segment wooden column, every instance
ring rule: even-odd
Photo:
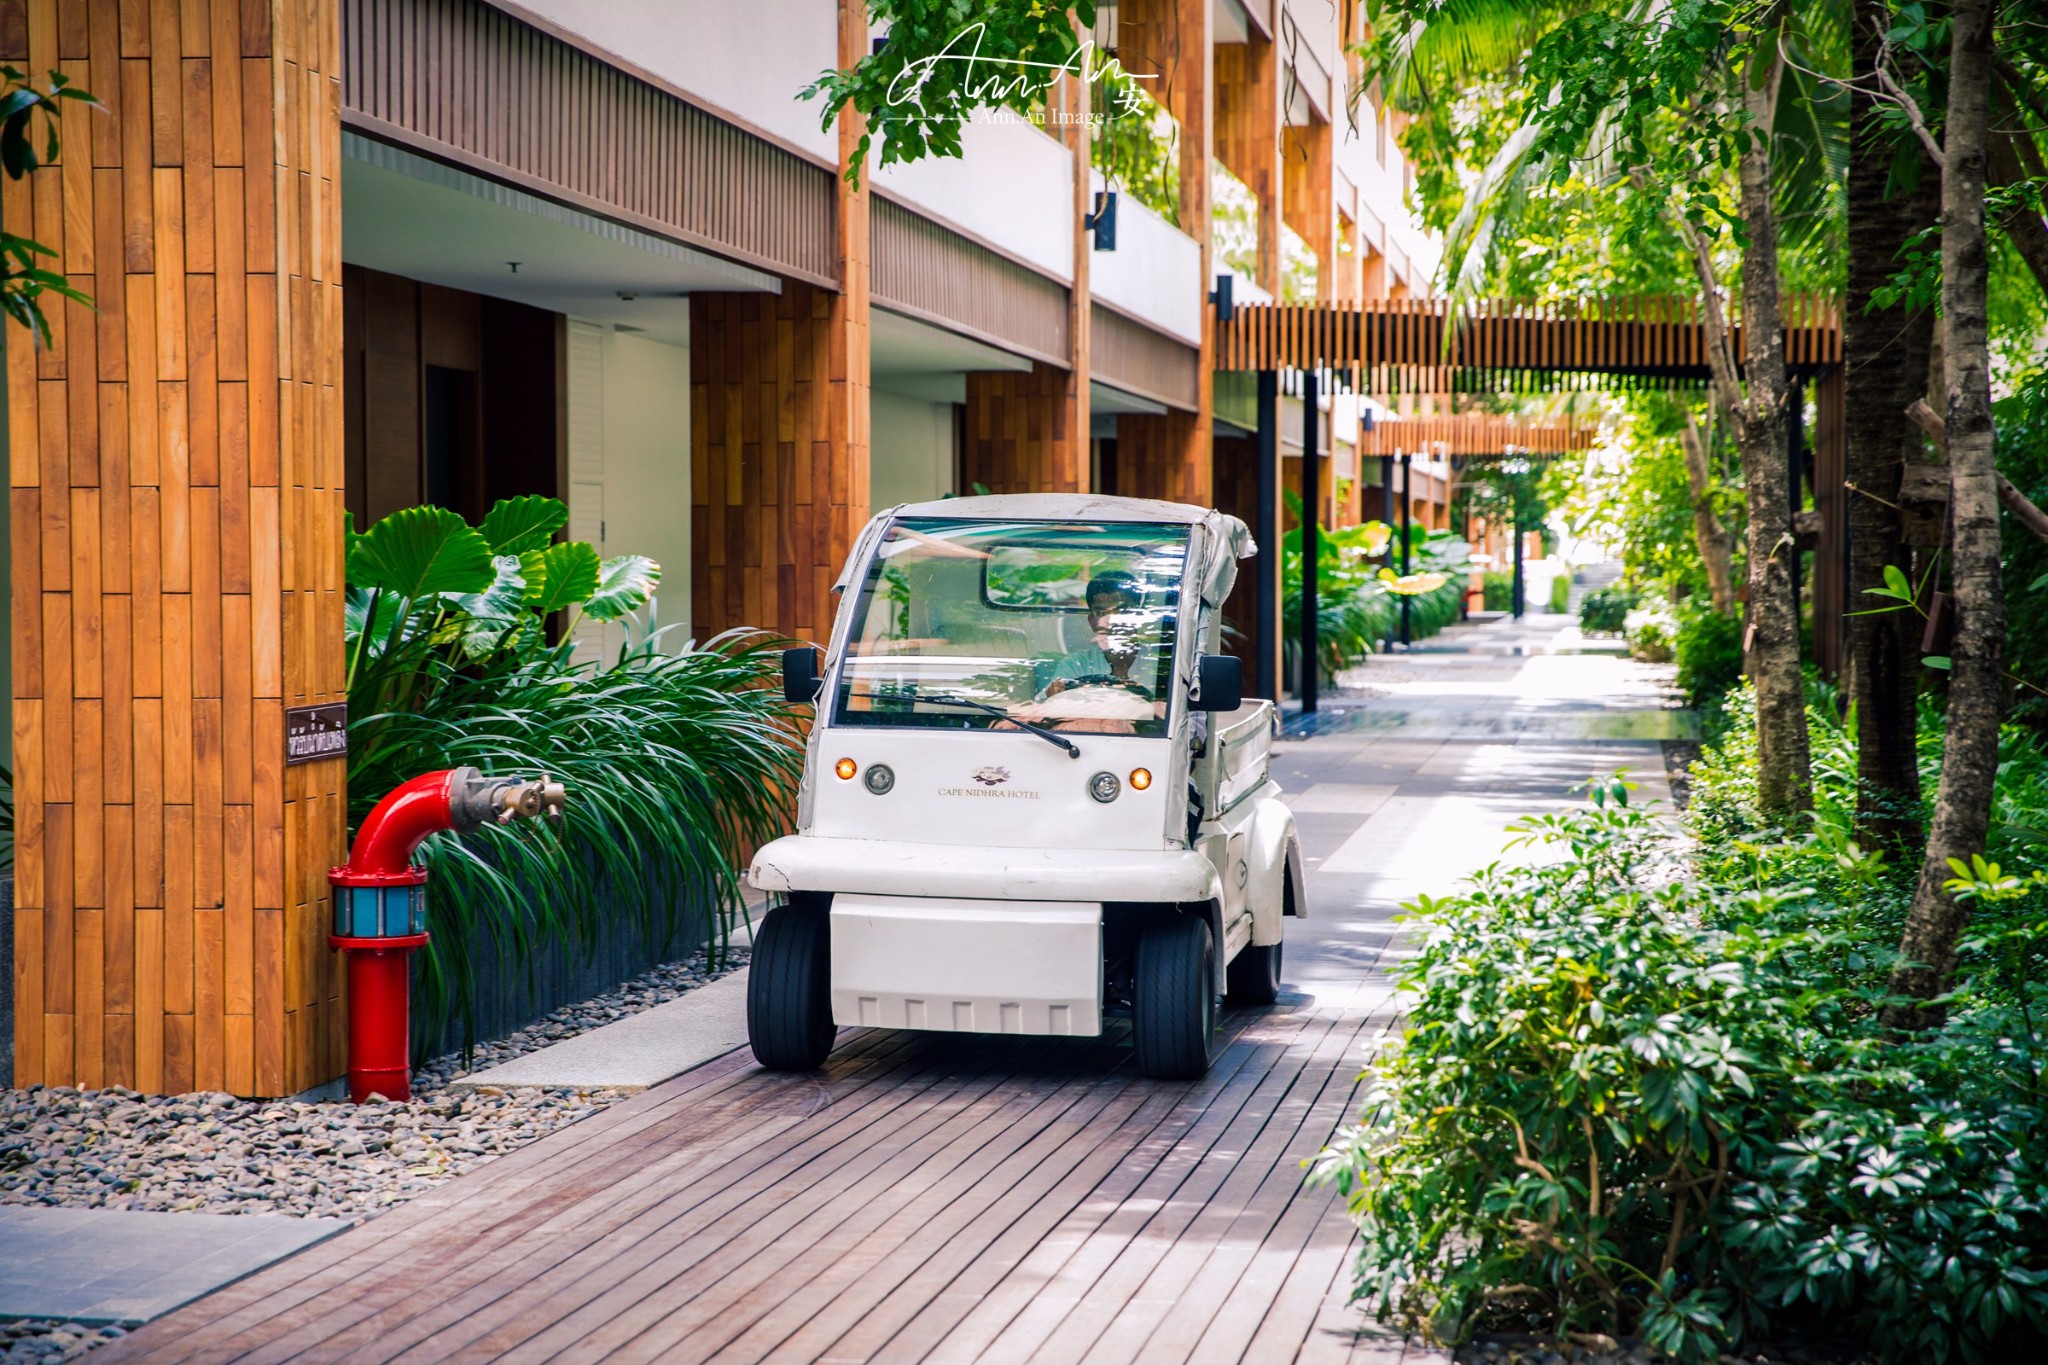
[[[699,637],[742,626],[763,629],[791,638],[824,641],[836,606],[829,589],[870,512],[869,165],[856,189],[844,178],[863,120],[849,109],[840,119],[840,167],[835,219],[837,290],[786,281],[780,294],[699,293],[691,295],[692,624]],[[855,0],[839,0],[840,66],[849,66],[868,50],[865,8]]]
[[[54,305],[55,343],[39,353],[11,326],[8,335],[17,838],[16,1082],[282,1096],[330,1079],[343,1067],[338,963],[327,949],[327,868],[345,857],[344,762],[284,766],[286,706],[343,701],[339,33],[333,0],[159,0],[154,5],[18,0],[0,6],[5,59],[37,74],[58,67],[107,106],[66,113],[61,165],[6,189],[7,223],[57,249],[63,270],[98,306]]]
[[[1304,127],[1288,127],[1283,131],[1282,160],[1282,206],[1286,222],[1307,244],[1318,261],[1316,299],[1327,302],[1337,298],[1337,229],[1333,191],[1334,163],[1334,140],[1330,123],[1315,121]]]

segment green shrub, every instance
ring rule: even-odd
[[[1319,652],[1323,678],[1328,681],[1399,631],[1402,599],[1407,598],[1412,638],[1420,641],[1461,618],[1469,545],[1446,532],[1415,528],[1409,554],[1413,572],[1404,578],[1378,561],[1396,556],[1389,546],[1395,530],[1375,520],[1355,527],[1325,528],[1319,534],[1317,618]],[[1282,538],[1283,640],[1298,646],[1301,625],[1302,533],[1298,526]],[[1286,501],[1298,518],[1302,510],[1298,496],[1289,491]]]
[[[1830,1335],[1849,1329],[1894,1361],[2016,1360],[2048,1325],[2048,1045],[2036,1029],[2047,935],[2038,913],[2003,913],[1971,942],[1973,976],[1944,1029],[1909,1045],[1877,1033],[1871,1008],[1889,965],[1859,900],[1822,897],[1800,875],[1833,855],[1811,843],[1758,853],[1740,885],[1679,876],[1650,816],[1608,800],[1596,809],[1523,822],[1520,832],[1563,853],[1556,863],[1483,872],[1467,893],[1414,904],[1424,943],[1404,970],[1404,1037],[1383,1061],[1364,1122],[1322,1154],[1317,1173],[1339,1184],[1362,1231],[1355,1290],[1385,1318],[1448,1342],[1539,1315],[1556,1330],[1635,1334],[1680,1361],[1702,1361],[1743,1340],[1772,1339],[1818,1323]]]
[[[1551,580],[1549,595],[1549,610],[1553,613],[1562,615],[1568,612],[1572,580],[1569,571],[1557,575]]]
[[[1662,597],[1645,597],[1624,618],[1623,631],[1631,657],[1643,662],[1666,663],[1673,659],[1675,637],[1678,626],[1677,618],[1669,604]]]
[[[1623,631],[1627,614],[1636,606],[1640,596],[1635,590],[1618,585],[1589,592],[1582,602],[1580,610],[1581,628],[1588,633],[1619,634]]]
[[[1487,571],[1483,576],[1483,608],[1488,611],[1513,611],[1513,576],[1511,572]]]
[[[1742,624],[1738,617],[1719,613],[1691,598],[1679,609],[1674,651],[1677,664],[1677,682],[1694,706],[1702,706],[1726,693],[1743,675]]]
[[[585,954],[606,936],[635,932],[652,950],[673,945],[678,933],[728,929],[740,903],[735,864],[743,848],[780,832],[783,794],[794,790],[802,756],[774,678],[778,659],[767,643],[730,636],[670,652],[652,618],[660,567],[635,555],[602,561],[588,543],[553,543],[567,510],[554,499],[524,498],[499,503],[478,529],[444,508],[418,507],[396,513],[348,539],[349,781],[351,827],[393,786],[424,771],[472,764],[487,773],[544,772],[563,781],[570,791],[569,815],[560,831],[520,824],[430,839],[419,854],[428,869],[431,939],[416,986],[419,1037],[437,1036],[450,1020],[460,1020],[468,1037],[476,967],[488,938],[509,966],[530,964],[543,941]],[[579,617],[619,623],[627,638],[614,659],[579,659],[569,633]],[[559,642],[550,643],[546,620],[559,611],[571,616]]]

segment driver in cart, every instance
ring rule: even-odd
[[[1142,594],[1136,579],[1128,573],[1117,569],[1097,575],[1088,583],[1084,594],[1090,639],[1056,662],[1049,682],[1036,696],[1040,701],[1064,691],[1082,680],[1116,684],[1134,690],[1143,691],[1131,678],[1132,667],[1142,652],[1130,619],[1118,619],[1138,607]]]

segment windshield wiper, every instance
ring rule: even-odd
[[[920,691],[911,699],[938,703],[960,705],[978,709],[998,717],[1031,733],[1064,750],[1072,760],[1080,758],[1080,749],[1069,740],[1062,736],[1011,716],[1001,708],[976,700],[947,693]]]

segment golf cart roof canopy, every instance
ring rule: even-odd
[[[879,514],[870,527],[899,518],[940,518],[952,520],[1033,521],[1063,522],[1086,521],[1183,524],[1200,529],[1201,552],[1209,561],[1200,572],[1203,599],[1212,606],[1222,604],[1236,577],[1235,560],[1253,557],[1257,550],[1247,526],[1239,519],[1212,509],[1167,501],[1086,494],[1045,493],[971,496],[899,505]],[[834,588],[844,588],[854,565],[851,559]]]

